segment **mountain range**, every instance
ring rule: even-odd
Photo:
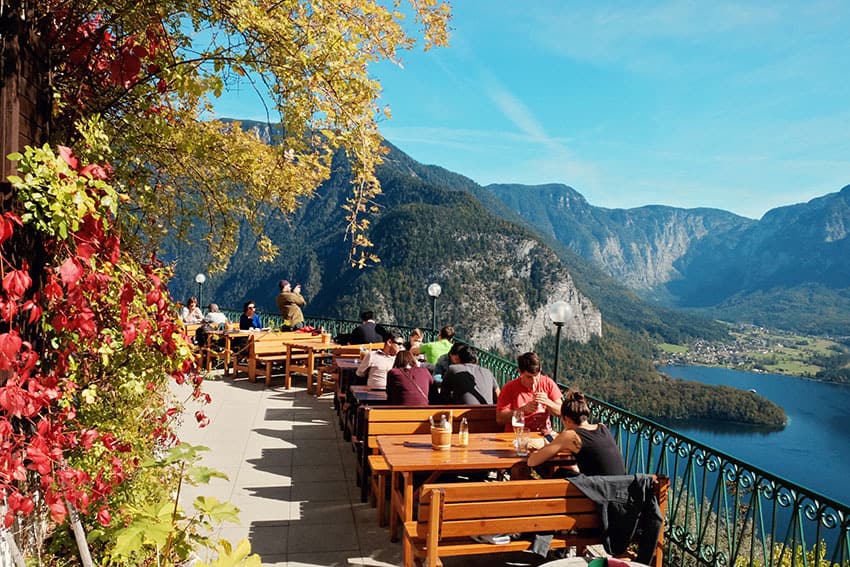
[[[534,224],[538,232],[574,251],[644,298],[667,306],[697,310],[708,316],[817,334],[850,334],[850,320],[846,317],[850,304],[850,186],[811,201],[769,210],[758,222],[717,209],[684,209],[662,206],[650,206],[628,209],[610,209],[591,206],[576,190],[564,185],[491,185],[486,188],[512,210]]]
[[[547,306],[560,299],[569,302],[573,312],[562,329],[561,368],[559,379],[642,415],[663,419],[713,419],[780,426],[785,420],[781,409],[765,399],[745,393],[671,379],[659,374],[651,365],[653,340],[675,342],[697,337],[724,336],[723,326],[702,317],[652,304],[550,234],[542,234],[492,191],[465,177],[439,167],[420,164],[391,145],[377,174],[383,189],[375,201],[379,211],[371,215],[370,236],[381,262],[362,271],[348,265],[348,243],[344,241],[345,213],[340,206],[350,193],[351,175],[344,156],[336,157],[330,179],[289,216],[279,215],[265,225],[265,233],[279,246],[280,254],[273,262],[261,262],[253,230],[242,226],[238,251],[225,272],[210,274],[201,288],[196,288],[195,273],[205,272],[210,258],[204,247],[175,241],[167,245],[160,256],[174,266],[174,275],[168,286],[179,299],[201,291],[203,304],[215,299],[221,306],[238,309],[249,299],[265,312],[277,312],[274,303],[279,278],[301,283],[308,302],[304,313],[355,320],[362,309],[373,309],[383,325],[431,326],[431,303],[425,288],[434,281],[443,287],[436,305],[437,325],[454,324],[459,337],[509,358],[532,348],[541,354],[546,372],[553,372],[555,328],[547,316]],[[197,218],[195,241],[200,243],[209,229]]]

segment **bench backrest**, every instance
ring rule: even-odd
[[[260,332],[253,334],[249,337],[251,354],[255,356],[259,355],[270,354],[285,353],[287,349],[283,343],[286,341],[316,339],[311,334],[297,331],[288,331],[284,332],[278,331],[272,331],[268,332]]]
[[[336,358],[359,358],[361,354],[361,348],[365,348],[367,350],[380,350],[384,345],[383,341],[376,343],[370,343],[358,345],[347,345],[336,348],[333,352],[333,356]]]
[[[487,534],[521,533],[581,529],[595,529],[601,526],[597,505],[568,481],[563,479],[497,482],[473,482],[422,485],[417,528],[419,537],[427,538],[430,522],[439,521],[438,531],[440,538],[446,538]]]
[[[505,428],[496,423],[496,412],[495,405],[440,405],[418,406],[371,406],[363,408],[364,440],[372,452],[377,451],[377,435],[409,435],[430,433],[429,417],[444,413],[451,413],[453,424],[452,432],[457,432],[462,418],[466,417],[470,433],[502,432]]]
[[[569,545],[584,546],[603,542],[603,537],[599,506],[586,496],[573,483],[563,479],[525,480],[501,482],[481,482],[426,484],[421,487],[416,537],[428,540],[428,549],[437,549],[444,539],[476,535],[514,533],[537,533],[547,531],[582,530],[570,538]],[[668,477],[657,476],[653,489],[662,519],[666,517],[667,497],[670,482]],[[663,526],[661,526],[658,541],[644,542],[654,546],[654,567],[661,567],[663,560]]]

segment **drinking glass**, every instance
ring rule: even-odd
[[[522,410],[517,410],[513,412],[512,419],[512,424],[515,434],[517,435],[521,434],[524,430],[525,424],[525,419],[524,414]]]
[[[517,456],[523,457],[528,456],[529,452],[529,446],[530,438],[528,432],[521,431],[517,434],[516,441],[516,452]]]

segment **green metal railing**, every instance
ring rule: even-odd
[[[671,479],[665,523],[665,565],[796,567],[837,565],[850,567],[850,507],[682,435],[671,429],[588,395],[593,420],[607,425],[616,439],[630,473],[664,474]],[[477,349],[481,365],[491,369],[501,386],[518,375],[516,364],[491,353]],[[312,317],[307,317],[307,323],[315,327],[323,327],[335,336],[351,332],[359,322]],[[264,316],[263,324],[272,328],[280,326],[280,317]],[[436,339],[435,331],[423,329],[427,341]],[[392,326],[407,337],[412,327]],[[238,320],[239,312],[227,312],[231,320]],[[817,474],[815,462],[811,474]]]
[[[665,523],[665,565],[746,566],[782,567],[839,565],[850,566],[850,510],[847,506],[682,435],[671,429],[588,395],[593,421],[607,424],[618,443],[630,474],[639,473],[664,474],[671,479]],[[502,385],[517,375],[516,364],[489,353],[479,352],[480,363],[492,371]],[[559,430],[561,425],[556,419],[555,428]]]

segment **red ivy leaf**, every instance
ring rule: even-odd
[[[60,524],[64,522],[67,512],[65,505],[58,497],[54,496],[51,498],[47,498],[49,505],[50,515],[54,522]]]
[[[56,281],[55,277],[51,276],[49,283],[45,286],[44,291],[45,298],[49,301],[55,301],[61,299],[63,296],[63,290],[61,286]]]
[[[32,284],[32,280],[26,270],[15,270],[9,272],[2,280],[3,289],[5,290],[11,299],[18,299],[22,297],[26,291]]]
[[[16,359],[21,349],[23,342],[16,330],[0,334],[0,370],[11,370]]]
[[[89,164],[82,168],[79,172],[81,176],[89,176],[94,179],[100,180],[104,180],[108,179],[108,174],[105,168],[100,165],[96,164]]]
[[[135,325],[131,322],[124,325],[123,330],[124,342],[124,346],[128,346],[134,342],[137,337],[138,333]]]
[[[18,306],[17,301],[13,300],[11,301],[7,301],[0,297],[0,317],[5,321],[11,321],[18,312]]]
[[[67,286],[76,285],[82,276],[83,270],[79,262],[74,257],[69,257],[60,267],[59,272],[62,280]]]
[[[74,155],[72,149],[65,146],[59,145],[58,149],[60,157],[74,170],[77,170],[79,166],[79,161]]]
[[[104,526],[108,526],[111,521],[111,516],[109,511],[107,507],[103,505],[98,512],[96,518],[99,523]]]
[[[34,301],[29,300],[24,303],[23,308],[24,311],[30,310],[29,323],[33,323],[37,320],[41,318],[42,313],[42,309],[40,305]]]
[[[14,234],[15,224],[22,225],[20,218],[12,212],[6,212],[0,219],[0,245]]]

